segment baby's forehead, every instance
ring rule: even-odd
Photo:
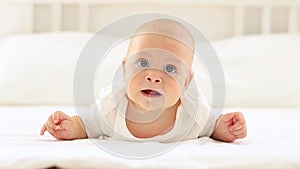
[[[191,64],[192,64],[194,52],[191,48],[182,42],[175,39],[171,37],[168,37],[164,35],[156,34],[142,34],[132,37],[131,42],[128,49],[127,58],[131,56],[135,56],[137,54],[146,54],[149,56],[153,57],[157,57],[157,59],[161,59],[164,56],[174,60],[175,59],[179,60],[185,63],[189,68]]]
[[[142,25],[138,28],[134,34],[134,35],[141,34],[151,34],[160,35],[161,38],[166,37],[171,39],[175,39],[190,47],[190,48],[194,48],[194,41],[193,37],[191,33],[185,26],[178,22],[174,20],[168,19],[158,19],[146,23]]]
[[[129,48],[132,46],[137,46],[144,45],[149,48],[155,48],[155,47],[159,48],[159,46],[163,46],[164,47],[169,45],[173,47],[169,49],[180,48],[184,48],[188,49],[192,51],[194,50],[194,44],[190,44],[185,41],[174,36],[171,36],[167,34],[155,33],[140,33],[132,35],[132,36],[130,40],[131,42]]]

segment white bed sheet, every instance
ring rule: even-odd
[[[210,139],[205,144],[201,144],[203,140],[194,140],[183,142],[169,152],[155,158],[139,160],[125,159],[109,154],[98,147],[89,139],[69,141],[57,141],[48,134],[44,136],[39,136],[39,129],[50,113],[56,110],[62,110],[70,114],[74,111],[72,107],[52,106],[2,107],[0,109],[0,168],[46,168],[55,166],[61,168],[167,168],[300,168],[300,137],[298,129],[300,128],[300,107],[262,108],[230,108],[225,111],[237,110],[243,112],[247,120],[248,128],[248,134],[247,138],[235,141],[234,143],[226,143],[215,141]],[[114,142],[110,141],[113,144],[124,145],[128,143],[118,141]]]

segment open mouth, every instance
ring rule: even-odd
[[[141,92],[144,96],[149,97],[158,97],[162,95],[158,92],[154,90],[148,89],[144,90],[141,90]]]

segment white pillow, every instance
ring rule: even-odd
[[[300,79],[298,75],[300,71],[298,64],[300,60],[300,54],[298,50],[300,46],[300,35],[270,35],[266,36],[248,36],[213,42],[223,67],[226,81],[226,106],[300,106]],[[86,33],[69,32],[67,33],[49,33],[30,35],[23,35],[12,37],[0,42],[0,104],[73,104],[73,79],[76,61],[83,47],[93,34]],[[109,56],[110,59],[103,61],[102,66],[98,71],[96,79],[95,92],[96,96],[102,87],[110,83],[112,74],[121,63],[109,60],[117,60]],[[197,80],[208,99],[211,100],[211,85],[208,80],[208,76],[200,63],[197,60],[194,65]],[[121,59],[126,52],[127,42],[125,42],[114,48],[110,55]]]
[[[232,39],[215,42],[214,45],[223,66],[225,74],[227,94],[226,95],[226,104],[232,106],[300,106],[300,80],[299,76],[300,72],[300,51],[300,35],[298,34],[289,35],[285,34],[278,34],[276,35],[251,36],[232,38]]]
[[[49,33],[30,35],[21,35],[8,38],[0,42],[0,104],[71,104],[73,99],[72,96],[72,88],[74,68],[78,57],[83,47],[92,35],[88,33],[68,32],[66,33]]]

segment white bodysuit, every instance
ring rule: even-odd
[[[126,124],[125,117],[128,103],[124,86],[110,86],[102,89],[100,96],[96,103],[87,111],[79,115],[82,121],[88,136],[90,138],[112,139],[130,141],[139,142],[146,141],[169,142],[176,142],[185,140],[196,139],[200,137],[210,136],[213,132],[216,121],[220,114],[214,114],[210,112],[210,107],[206,99],[198,90],[194,82],[193,81],[181,97],[181,104],[177,109],[175,125],[167,133],[149,138],[138,138],[132,135],[128,129]]]

